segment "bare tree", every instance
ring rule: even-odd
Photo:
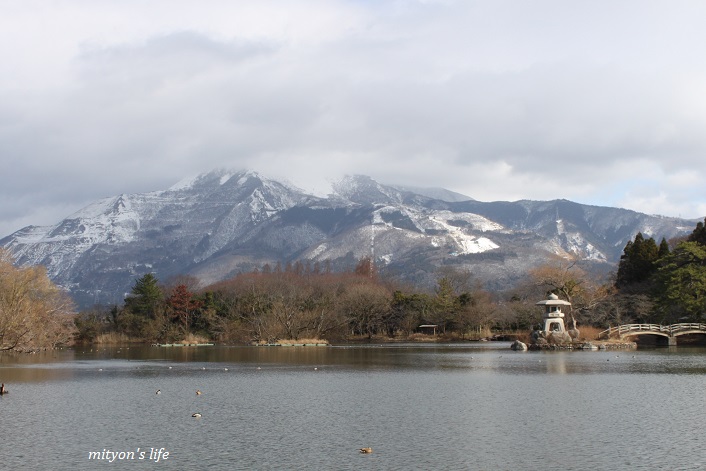
[[[347,287],[344,294],[342,295],[340,308],[345,317],[347,318],[354,333],[365,335],[370,339],[375,334],[383,330],[384,320],[391,307],[391,297],[388,291],[382,286],[370,283],[358,283]]]
[[[497,313],[498,307],[488,292],[480,289],[476,289],[471,293],[465,293],[460,297],[461,301],[455,316],[455,320],[464,335],[469,331],[474,331],[476,336],[490,336],[492,325],[497,321],[498,317]]]
[[[16,268],[13,264],[13,260],[7,251],[0,249],[0,350],[28,350],[50,348],[70,341],[73,330],[74,307],[68,295],[61,290],[49,280],[43,267]]]
[[[611,294],[609,287],[598,285],[579,265],[579,260],[575,258],[571,259],[565,259],[559,257],[531,271],[530,278],[535,286],[543,290],[545,295],[551,291],[572,304],[569,313],[572,329],[576,329],[576,320],[573,313],[577,312],[585,314],[606,300]]]

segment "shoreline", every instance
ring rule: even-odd
[[[569,344],[528,344],[527,346],[529,351],[538,351],[571,350],[589,351],[606,350],[624,350],[637,349],[637,342],[611,342],[587,341],[585,342],[573,342]]]

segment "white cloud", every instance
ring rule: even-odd
[[[706,39],[701,23],[706,5],[699,2],[669,3],[656,1],[588,2],[498,0],[494,1],[389,1],[262,0],[257,2],[214,0],[108,1],[18,2],[0,0],[0,56],[5,72],[0,78],[0,150],[4,170],[0,179],[0,211],[0,235],[29,223],[44,224],[58,221],[83,204],[108,195],[165,188],[188,175],[219,167],[252,168],[312,189],[343,175],[360,172],[385,182],[423,186],[443,186],[481,200],[549,199],[566,198],[584,203],[626,207],[649,213],[701,217],[706,211],[706,197],[697,190],[706,177],[704,126],[706,122],[706,58],[698,48]]]

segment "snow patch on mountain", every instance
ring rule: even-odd
[[[466,233],[464,229],[448,223],[447,219],[450,215],[442,210],[441,214],[432,216],[429,219],[435,223],[438,228],[440,228],[446,232],[446,237],[450,242],[459,248],[451,254],[455,255],[480,253],[499,248],[499,245],[495,243],[487,237],[481,237],[479,238],[474,235]],[[490,224],[490,221],[484,220],[480,226],[486,228],[494,228],[501,229],[502,226],[495,224]],[[473,217],[468,217],[467,219],[479,221]],[[482,220],[485,218],[477,218]]]
[[[461,237],[457,235],[452,235],[451,237],[461,250],[458,252],[453,252],[452,255],[469,254],[473,254],[480,253],[499,248],[499,246],[491,240],[485,237],[476,238],[471,236]]]
[[[392,187],[380,184],[368,176],[357,175],[346,176],[339,181],[332,184],[333,198],[338,197],[351,202],[361,204],[400,204],[403,198],[400,192]]]
[[[232,177],[233,175],[229,173],[225,173],[227,174],[222,175],[219,181],[219,185],[222,185],[229,181]]]
[[[392,261],[394,257],[393,258],[393,254],[386,254],[381,256],[380,257],[379,255],[378,260],[387,265],[389,265]]]
[[[580,255],[582,259],[600,262],[607,262],[607,256],[587,240],[579,233],[565,233],[566,241],[566,251],[576,255]]]
[[[563,220],[559,219],[556,222],[556,229],[558,234],[560,235],[565,233],[565,229]]]
[[[607,258],[605,254],[584,238],[581,233],[568,231],[564,222],[562,219],[556,219],[556,227],[557,233],[563,241],[562,248],[565,256],[570,256],[567,254],[579,255],[582,259],[600,262],[607,262]]]
[[[73,248],[89,247],[97,243],[125,243],[133,240],[136,232],[140,226],[140,214],[133,206],[131,199],[125,195],[112,198],[106,198],[90,205],[73,214],[56,226],[46,226],[42,228],[35,228],[26,235],[22,234],[17,238],[17,243],[53,243],[72,240],[81,241]]]
[[[248,205],[250,209],[251,220],[256,222],[261,220],[267,218],[274,213],[287,207],[286,205],[277,205],[278,207],[274,206],[263,193],[260,189],[256,189],[252,194],[251,198],[249,198]]]
[[[506,230],[503,226],[482,216],[471,213],[457,213],[441,210],[443,211],[434,211],[430,218],[438,224],[447,229],[457,227],[456,225],[460,223],[464,223],[471,229],[483,232],[490,231],[498,232]]]
[[[187,189],[192,187],[196,182],[202,175],[193,175],[183,179],[178,182],[170,187],[169,187],[168,191],[178,191]]]
[[[399,206],[385,206],[374,211],[373,225],[381,225],[399,230],[405,230],[384,219],[384,214],[398,214],[408,222],[411,228],[416,229],[420,233],[416,237],[424,238],[426,234],[431,247],[454,246],[453,255],[480,253],[500,247],[488,237],[480,237],[468,232],[469,230],[490,231],[500,231],[504,229],[502,225],[493,222],[479,215],[468,213],[454,213],[450,211],[432,211],[425,209],[420,210],[407,206],[397,205]]]
[[[313,259],[318,259],[320,255],[326,252],[329,246],[330,245],[326,243],[322,243],[316,246],[310,251],[308,256]]]

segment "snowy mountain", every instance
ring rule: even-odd
[[[583,205],[563,200],[551,201],[481,202],[441,189],[424,190],[383,185],[366,176],[350,176],[333,185],[333,193],[324,198],[306,194],[302,190],[255,173],[219,170],[185,180],[164,191],[119,196],[98,201],[51,227],[28,226],[1,240],[0,245],[11,251],[20,265],[44,264],[53,280],[70,291],[81,307],[96,303],[121,303],[136,278],[152,271],[161,281],[180,274],[195,275],[204,285],[269,264],[294,262],[325,262],[335,270],[351,269],[361,257],[372,255],[380,271],[413,283],[430,284],[439,265],[450,265],[469,270],[491,289],[507,288],[520,279],[529,269],[547,261],[547,257],[577,255],[604,271],[614,268],[627,241],[640,231],[646,236],[669,238],[691,232],[697,221],[650,216],[627,210]]]

